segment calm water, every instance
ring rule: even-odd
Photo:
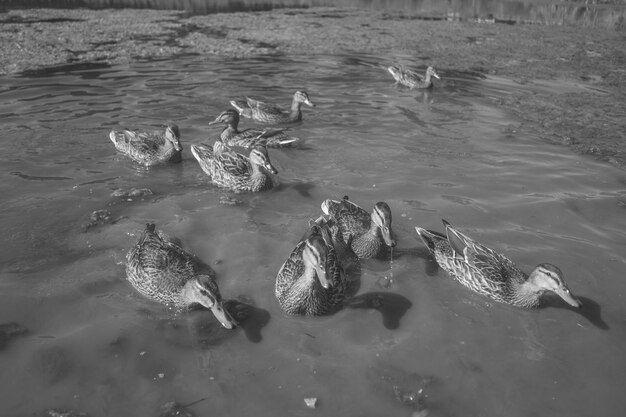
[[[79,410],[93,416],[154,416],[161,405],[171,400],[187,405],[198,416],[408,416],[426,408],[432,416],[565,416],[616,415],[624,406],[626,324],[624,307],[626,260],[626,174],[517,131],[517,123],[495,105],[498,99],[521,87],[505,80],[438,69],[443,79],[430,94],[398,88],[380,66],[391,63],[371,56],[321,56],[314,67],[306,57],[216,61],[187,56],[174,60],[18,77],[4,77],[0,89],[1,147],[1,240],[0,323],[16,321],[30,330],[0,351],[1,416],[29,416],[48,407]],[[345,195],[367,208],[382,199],[390,205],[399,246],[413,251],[390,262],[367,261],[361,280],[361,308],[346,309],[328,318],[286,317],[272,295],[275,275],[325,198]],[[293,128],[293,134],[306,140],[305,149],[270,151],[282,186],[268,193],[234,195],[211,186],[188,150],[191,143],[212,140],[220,130],[207,125],[233,98],[245,94],[287,104],[297,88],[306,88],[317,107],[304,109],[304,123]],[[444,217],[476,238],[506,253],[527,270],[545,260],[561,266],[571,289],[586,306],[574,312],[558,302],[544,309],[528,311],[494,303],[464,289],[432,266],[413,230],[416,224],[439,229]],[[147,222],[154,222],[217,270],[222,295],[254,305],[245,326],[229,333],[203,312],[177,316],[137,295],[125,280],[124,258]],[[170,118],[181,126],[185,160],[179,165],[147,170],[116,154],[107,134],[112,127],[156,125]],[[84,230],[92,211],[108,209],[117,222]],[[115,189],[150,188],[155,195],[129,200],[110,196]],[[537,86],[531,93],[559,94],[584,88],[564,81],[553,88]],[[306,408],[304,398],[317,397],[316,411]],[[220,204],[220,198],[240,199],[238,206]],[[380,309],[366,308],[370,299],[383,300]]]

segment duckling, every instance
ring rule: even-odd
[[[430,76],[440,79],[434,68],[431,66],[428,67],[424,76],[423,76],[403,67],[402,65],[394,65],[387,68],[388,72],[393,76],[396,81],[396,84],[401,84],[412,89],[423,89],[432,88],[433,84]]]
[[[355,254],[349,255],[345,246],[338,248],[340,236],[337,230],[333,231],[331,225],[320,218],[317,222],[312,222],[309,229],[303,238],[296,246],[278,272],[275,283],[275,295],[281,307],[287,314],[300,315],[324,315],[333,313],[341,307],[348,296],[351,286],[350,275],[360,269],[359,261]],[[351,272],[347,272],[347,268],[353,268]]]
[[[210,176],[213,183],[219,186],[231,189],[235,191],[246,191],[255,192],[269,190],[274,186],[269,173],[276,174],[277,170],[272,165],[266,147],[256,146],[251,149],[248,156],[238,153],[219,140],[217,140],[212,148],[206,144],[191,145],[191,151],[205,173]]]
[[[416,226],[417,233],[433,255],[440,267],[462,284],[472,290],[500,302],[528,308],[539,306],[541,296],[548,291],[555,293],[571,306],[579,308],[583,304],[573,296],[564,280],[562,271],[554,265],[547,263],[540,264],[528,275],[520,270],[513,262],[503,255],[475,241],[458,231],[448,222],[443,220],[446,231],[445,235]]]
[[[301,106],[303,103],[314,108],[316,106],[310,100],[308,94],[304,91],[295,91],[290,111],[286,110],[279,106],[267,103],[246,97],[246,100],[234,100],[230,101],[231,105],[244,117],[253,119],[259,122],[269,124],[281,124],[297,122],[302,120]]]
[[[289,129],[255,129],[251,128],[241,131],[238,130],[238,125],[240,120],[239,113],[232,109],[228,109],[220,114],[215,120],[210,122],[209,125],[220,123],[227,124],[221,133],[220,138],[227,146],[239,146],[248,149],[255,146],[261,146],[278,148],[283,147],[289,147],[301,142],[299,138],[287,136],[284,132]]]
[[[165,239],[157,232],[154,224],[147,224],[145,229],[137,244],[128,252],[126,269],[127,279],[135,289],[145,297],[177,309],[186,309],[197,303],[211,310],[222,326],[231,330],[237,323],[224,308],[221,294],[213,276],[213,270],[206,274],[200,274],[193,256],[177,245]]]
[[[182,146],[180,140],[180,132],[178,126],[173,123],[169,123],[166,127],[164,131],[157,131],[145,132],[129,130],[118,131],[112,130],[109,135],[110,139],[114,144],[117,150],[126,155],[138,163],[145,166],[152,166],[171,162],[172,163],[181,162]]]

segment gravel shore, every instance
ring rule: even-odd
[[[415,62],[427,61],[445,74],[446,70],[477,72],[507,77],[521,84],[531,84],[538,80],[548,84],[552,80],[572,80],[589,87],[589,91],[561,94],[514,94],[497,104],[516,115],[521,120],[520,131],[531,131],[552,142],[569,146],[574,151],[589,155],[626,170],[626,37],[623,31],[576,26],[512,25],[475,22],[429,21],[398,13],[329,8],[281,9],[267,12],[225,13],[190,17],[180,12],[126,9],[122,10],[57,9],[11,10],[0,14],[0,78],[58,66],[91,63],[117,64],[144,58],[164,58],[186,53],[232,57],[245,57],[262,55],[358,53],[415,56]]]

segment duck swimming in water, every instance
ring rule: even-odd
[[[114,144],[116,149],[129,157],[138,163],[145,166],[153,166],[159,164],[181,162],[182,146],[180,140],[180,132],[178,126],[173,123],[169,123],[166,127],[164,131],[152,131],[146,132],[140,131],[126,130],[118,131],[112,130],[109,135],[110,139]]]
[[[343,235],[344,241],[351,242],[351,247],[359,258],[383,258],[388,252],[388,248],[396,247],[396,242],[392,235],[391,222],[392,218],[389,206],[384,202],[377,202],[371,214],[345,197],[341,200],[326,199],[321,206],[323,212],[335,221]]]
[[[348,296],[351,288],[351,276],[355,273],[360,273],[360,263],[357,257],[344,242],[337,227],[331,223],[321,218],[311,223],[309,230],[293,250],[278,272],[275,283],[275,295],[283,311],[289,314],[300,315],[324,315],[333,313],[341,307]]]
[[[230,101],[231,105],[237,110],[242,117],[251,118],[261,123],[270,124],[284,124],[302,121],[302,114],[301,107],[303,103],[314,108],[316,106],[310,100],[308,94],[304,91],[295,91],[290,110],[287,110],[279,106],[267,103],[246,97],[246,100],[234,100]]]
[[[228,109],[220,114],[215,120],[209,123],[209,125],[220,123],[227,125],[220,134],[220,138],[222,142],[229,146],[239,146],[248,149],[257,146],[262,146],[275,148],[290,147],[300,142],[299,138],[289,136],[285,134],[286,128],[280,129],[259,129],[249,128],[239,132],[238,125],[240,120],[239,113],[232,109]]]
[[[440,267],[462,284],[472,290],[500,302],[514,305],[520,307],[535,307],[539,305],[541,296],[547,292],[554,292],[572,307],[581,307],[582,303],[572,295],[564,280],[562,271],[554,265],[547,263],[540,264],[528,275],[520,270],[513,262],[503,255],[492,250],[468,237],[457,230],[447,221],[443,220],[446,233],[443,234],[416,226],[417,233],[433,255]]]
[[[276,174],[277,170],[272,165],[266,148],[259,146],[253,147],[249,152],[249,156],[237,152],[219,140],[211,147],[204,144],[191,145],[191,151],[205,173],[211,177],[211,181],[216,185],[238,191],[244,191],[257,192],[271,189],[274,184],[269,174]]]
[[[165,238],[157,232],[154,224],[147,224],[146,228],[138,242],[128,253],[126,267],[127,279],[136,290],[144,296],[153,300],[178,309],[186,309],[197,303],[211,310],[222,326],[228,329],[235,327],[237,323],[224,308],[221,294],[213,276],[213,271],[208,271],[208,274],[200,274],[193,256]]]
[[[432,77],[440,79],[434,68],[430,66],[427,69],[424,76],[405,68],[400,65],[393,65],[387,68],[388,71],[396,81],[396,84],[400,84],[413,89],[427,89],[433,87]]]

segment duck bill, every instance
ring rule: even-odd
[[[582,303],[573,296],[567,287],[560,287],[554,292],[566,302],[573,307],[578,308],[582,307]]]
[[[304,103],[311,107],[316,107],[316,105],[308,99],[305,101],[304,102]]]
[[[431,74],[436,78],[440,80],[440,77],[435,73]]]
[[[237,324],[236,320],[234,320],[230,314],[225,310],[221,302],[216,302],[210,309],[216,318],[222,325],[225,329],[233,329]]]
[[[173,145],[176,151],[181,152],[183,149],[181,144],[179,143],[181,142],[175,141]]]
[[[214,120],[208,123],[208,125],[213,125],[217,124],[221,122],[221,121],[219,117]]]
[[[316,266],[315,269],[320,283],[324,289],[328,289],[330,286],[330,284],[327,278],[326,272],[320,266]]]
[[[266,163],[264,166],[264,168],[268,171],[273,174],[277,174],[278,172],[275,168],[271,163]]]
[[[386,232],[382,230],[381,229],[382,236],[386,244],[390,247],[395,247],[396,245],[396,241],[392,238],[391,234],[391,230],[390,230]]]

